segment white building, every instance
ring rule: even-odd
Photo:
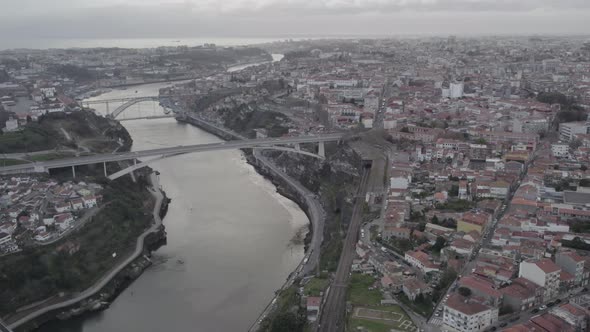
[[[586,134],[590,133],[590,123],[581,121],[577,122],[561,123],[559,126],[560,140],[568,142],[574,139],[576,134]]]
[[[567,144],[562,143],[558,143],[556,144],[552,144],[551,148],[552,154],[555,157],[567,157],[569,153],[569,145]]]
[[[55,208],[56,212],[61,213],[69,211],[71,211],[71,206],[70,202],[60,202],[55,205]]]
[[[18,130],[19,126],[18,123],[18,119],[9,118],[9,120],[7,120],[4,129],[3,127],[3,132],[12,132]]]
[[[443,322],[445,327],[452,331],[459,332],[475,332],[482,331],[497,322],[498,318],[498,309],[496,308],[485,305],[478,302],[470,301],[468,299],[457,294],[452,294],[446,302],[444,307]]]
[[[559,293],[559,289],[561,268],[548,258],[538,260],[528,260],[520,263],[519,276],[527,279],[544,288],[543,302],[544,300],[546,302],[556,297]]]
[[[463,97],[464,87],[464,83],[462,82],[459,82],[455,83],[451,83],[450,86],[450,98],[453,99],[457,99]]]
[[[440,270],[439,265],[430,260],[430,257],[425,253],[421,251],[409,251],[405,253],[404,259],[410,264],[421,270],[424,273],[432,272],[436,272]]]
[[[45,98],[54,98],[56,93],[56,89],[53,87],[43,87],[45,88],[40,88],[40,92],[44,95]]]
[[[86,196],[82,198],[85,206],[87,208],[91,208],[96,206],[97,205],[97,201],[95,196]]]

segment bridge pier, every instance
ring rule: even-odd
[[[107,177],[107,173],[106,162],[103,162],[104,174],[105,177]]]
[[[325,148],[323,140],[322,142],[319,142],[318,151],[318,155],[320,155],[320,156],[325,158]]]
[[[301,144],[297,143],[295,145],[295,150],[300,151],[301,147],[300,149],[300,145]]]
[[[76,166],[72,166],[72,170],[73,178],[76,178],[75,167]]]
[[[136,182],[136,177],[135,179],[134,171],[131,171],[130,174],[131,177],[133,182]],[[137,163],[137,159],[135,158],[133,159],[134,167]]]

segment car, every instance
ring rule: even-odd
[[[534,308],[531,312],[533,314],[535,314],[539,312],[540,310],[538,308]]]
[[[496,331],[497,329],[497,327],[493,326],[491,329],[491,331]]]
[[[547,306],[545,305],[543,305],[537,309],[541,310],[540,311],[548,309],[547,308]]]
[[[436,318],[437,317],[440,317],[440,313],[436,312],[438,313],[435,313]]]
[[[548,302],[546,306],[548,307],[552,307],[556,305],[556,303],[552,302]]]
[[[505,322],[499,325],[501,327],[506,327],[507,325],[507,323]]]
[[[558,304],[562,302],[562,300],[560,299],[558,299],[553,302],[556,304]]]

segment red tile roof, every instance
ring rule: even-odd
[[[469,316],[483,312],[490,309],[489,307],[480,303],[472,301],[458,294],[452,294],[446,302],[446,306],[462,313]]]

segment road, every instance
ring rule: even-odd
[[[535,154],[529,163],[519,177],[515,186],[511,188],[498,214],[494,218],[491,225],[487,225],[484,230],[482,239],[478,245],[474,247],[473,252],[469,257],[468,261],[460,272],[458,277],[471,274],[472,269],[476,267],[477,259],[480,250],[489,246],[491,242],[494,233],[499,221],[510,208],[511,201],[515,193],[528,171],[528,167],[535,158]],[[437,304],[433,313],[443,309],[446,295],[450,294],[453,290],[453,285],[455,285],[456,281],[446,290],[445,294]],[[442,325],[443,314],[437,317],[433,314],[429,320],[429,325]]]
[[[323,240],[323,233],[325,218],[325,213],[315,194],[310,191],[298,182],[289,176],[273,163],[263,156],[260,150],[254,149],[254,155],[257,160],[286,182],[304,198],[306,202],[308,215],[312,228],[312,238],[307,252],[304,258],[292,274],[288,278],[281,288],[283,290],[291,286],[296,278],[304,276],[314,271],[319,263],[320,251],[320,247]],[[257,331],[262,320],[270,314],[276,308],[276,300],[280,291],[277,294],[266,307],[248,331]]]
[[[276,145],[314,143],[336,141],[340,140],[345,135],[342,133],[329,134],[314,136],[308,136],[281,138],[267,138],[244,140],[231,141],[216,143],[191,145],[152,149],[140,151],[102,154],[55,160],[2,167],[0,169],[0,174],[5,173],[44,171],[55,168],[59,168],[108,162],[122,161],[155,156],[177,155],[189,153],[224,150],[263,147],[271,147]]]
[[[340,257],[336,273],[329,290],[325,304],[321,310],[321,314],[318,326],[318,331],[335,332],[339,332],[344,330],[345,320],[345,311],[347,287],[348,280],[352,263],[355,256],[355,248],[362,221],[364,202],[370,170],[364,168],[356,197],[356,201],[354,205],[351,219]]]
[[[151,194],[155,197],[155,202],[153,210],[154,224],[140,235],[137,240],[134,252],[128,257],[112,269],[109,273],[104,276],[95,284],[74,297],[59,303],[46,306],[28,314],[14,322],[10,323],[10,328],[14,329],[28,321],[54,310],[61,309],[73,305],[98,293],[107,283],[132,262],[143,253],[144,247],[144,240],[149,234],[158,230],[162,223],[159,213],[164,196],[160,190],[159,181],[156,174],[152,173],[151,176],[152,188],[149,189]]]

